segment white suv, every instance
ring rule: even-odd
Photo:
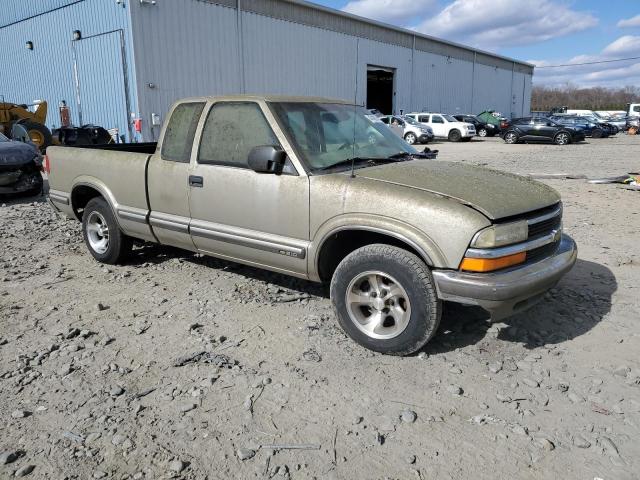
[[[432,128],[435,137],[442,138],[446,138],[450,141],[454,142],[463,141],[469,141],[476,134],[475,125],[468,123],[459,121],[450,115],[438,113],[411,113],[406,116],[414,119],[421,124],[427,125]]]

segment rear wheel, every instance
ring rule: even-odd
[[[459,142],[462,136],[460,131],[456,129],[454,129],[450,131],[448,136],[448,140],[452,142]]]
[[[554,138],[554,143],[558,145],[566,145],[571,142],[570,141],[570,137],[568,133],[564,132],[559,132]]]
[[[356,342],[368,349],[392,355],[405,355],[413,353],[423,347],[434,336],[440,321],[442,306],[436,295],[432,276],[426,264],[415,255],[398,247],[381,244],[372,244],[356,250],[347,256],[338,266],[332,278],[330,289],[332,302],[341,327]]]
[[[132,248],[132,239],[121,232],[111,209],[107,202],[101,197],[97,197],[90,200],[87,204],[84,210],[82,223],[83,229],[83,237],[88,248],[93,257],[100,262],[108,264],[118,264],[125,260],[129,254]]]
[[[411,132],[407,132],[409,133],[405,134],[404,138],[407,143],[411,145],[415,144],[417,142],[417,138],[415,133]]]
[[[517,143],[518,139],[518,135],[514,132],[507,132],[504,136],[504,141],[508,144],[513,144]]]

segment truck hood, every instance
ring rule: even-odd
[[[552,205],[560,201],[558,193],[551,188],[537,181],[505,172],[453,162],[422,160],[415,160],[406,162],[389,164],[357,170],[357,177],[399,185],[446,197],[469,206],[482,213],[490,219],[495,220],[525,213]]]

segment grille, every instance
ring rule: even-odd
[[[560,242],[557,241],[537,248],[527,251],[526,258],[526,263],[534,263],[538,261],[553,255],[558,248]]]
[[[528,237],[530,240],[546,235],[550,234],[553,230],[557,230],[561,224],[561,213],[557,216],[538,223],[532,224],[528,226]]]

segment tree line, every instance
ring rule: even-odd
[[[532,86],[531,111],[549,111],[552,107],[567,106],[571,109],[608,110],[626,110],[626,103],[640,103],[640,88],[632,86],[620,88],[610,88],[600,87],[580,88],[570,84],[559,87],[541,86]]]

